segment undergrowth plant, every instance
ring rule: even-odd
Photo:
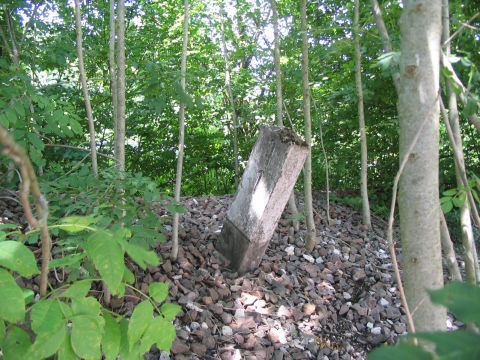
[[[453,282],[438,290],[430,291],[430,297],[433,303],[444,306],[461,321],[466,324],[470,324],[475,326],[459,330],[447,332],[423,332],[411,334],[402,337],[396,346],[384,346],[377,349],[370,353],[368,357],[369,360],[379,360],[388,359],[393,360],[416,359],[426,360],[443,359],[452,359],[467,360],[480,358],[480,334],[474,329],[480,327],[480,287],[469,283]],[[426,343],[430,347],[425,347]]]
[[[126,255],[144,271],[148,265],[157,266],[160,262],[159,256],[150,248],[165,240],[158,217],[152,211],[151,202],[163,200],[170,211],[182,211],[181,206],[170,203],[164,199],[150,180],[140,175],[119,174],[113,170],[102,173],[98,179],[93,177],[89,169],[85,167],[69,175],[48,174],[42,184],[42,189],[49,199],[51,212],[48,229],[53,236],[52,259],[48,267],[57,272],[61,269],[67,275],[63,282],[50,278],[50,290],[47,295],[41,298],[32,290],[32,278],[40,273],[33,249],[38,241],[38,229],[32,229],[24,233],[14,229],[16,225],[0,223],[0,262],[0,347],[4,360],[23,359],[44,359],[55,355],[59,359],[100,359],[102,355],[107,359],[116,359],[119,354],[122,359],[139,359],[155,345],[159,350],[169,351],[176,336],[175,328],[172,322],[181,309],[179,305],[166,302],[168,295],[168,285],[160,282],[151,283],[146,294],[135,287],[135,275],[126,264]],[[94,283],[105,282],[113,296],[124,297],[126,288],[133,289],[142,300],[134,309],[129,318],[103,307],[93,290]]]

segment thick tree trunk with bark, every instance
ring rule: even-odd
[[[312,251],[316,243],[316,229],[313,215],[312,192],[312,184],[311,177],[312,173],[311,156],[311,133],[310,92],[308,66],[309,66],[308,53],[307,19],[306,12],[306,0],[301,0],[301,22],[302,44],[302,73],[303,95],[303,104],[305,128],[305,140],[309,147],[309,151],[304,168],[304,190],[305,194],[304,209],[307,228],[307,232],[305,242],[305,246],[308,251]]]
[[[371,222],[370,209],[368,195],[368,190],[367,177],[368,173],[367,154],[367,141],[365,125],[365,120],[363,98],[363,92],[361,76],[361,59],[359,33],[359,0],[355,0],[354,23],[354,36],[355,58],[355,78],[357,91],[358,101],[359,131],[360,129],[361,159],[361,186],[362,208],[362,221],[365,226],[369,228],[371,227]]]
[[[77,54],[79,65],[80,78],[86,111],[88,123],[90,140],[90,150],[91,154],[92,170],[95,177],[98,177],[98,172],[96,148],[95,132],[93,115],[87,84],[86,74],[84,65],[83,54],[81,19],[81,15],[80,4],[79,0],[75,0],[75,20],[76,28],[77,50]]]
[[[179,203],[180,199],[182,178],[184,150],[184,138],[185,116],[185,104],[180,101],[179,116],[179,141],[177,163],[175,189],[175,201]],[[183,43],[181,61],[181,79],[180,84],[183,91],[186,92],[186,68],[187,58],[188,36],[189,10],[189,5],[188,0],[184,0],[184,10]],[[178,254],[178,241],[179,213],[174,213],[173,220],[173,228],[172,243],[171,260],[176,261]]]
[[[441,20],[441,0],[430,1],[405,1],[401,22],[402,43],[401,48],[399,107],[400,131],[400,157],[403,159],[417,133],[421,135],[409,156],[400,183],[399,199],[400,221],[405,287],[407,299],[412,312],[416,329],[420,331],[443,330],[446,326],[446,312],[444,308],[432,305],[426,290],[443,287],[443,278],[440,235],[440,218],[438,169],[439,137],[439,79]]]
[[[300,172],[308,152],[308,146],[290,129],[275,127],[262,127],[257,141],[253,149],[234,200],[227,213],[226,221],[224,222],[221,236],[217,244],[217,248],[231,263],[232,269],[241,273],[253,270],[257,267],[277,226],[278,221],[283,211]]]
[[[282,82],[282,77],[281,73],[279,36],[278,21],[278,15],[277,11],[276,0],[271,0],[272,13],[272,17],[274,30],[274,62],[276,82],[276,117],[278,127],[283,127],[283,105]],[[288,203],[289,210],[292,216],[295,220],[291,221],[296,232],[299,230],[299,221],[295,219],[298,215],[298,210],[296,204],[294,191],[291,192]]]

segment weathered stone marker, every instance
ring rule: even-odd
[[[308,145],[290,129],[277,127],[262,127],[257,141],[253,149],[234,200],[228,211],[220,237],[217,243],[217,250],[229,260],[231,268],[241,274],[255,269],[259,264],[273,234],[298,177],[308,153]]]

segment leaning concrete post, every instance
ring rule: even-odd
[[[233,203],[228,211],[218,243],[217,248],[230,262],[232,269],[240,273],[251,271],[258,266],[272,236],[301,170],[308,153],[308,145],[290,129],[277,127],[262,127],[257,141],[253,149]]]

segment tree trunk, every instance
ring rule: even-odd
[[[320,144],[324,158],[325,166],[326,191],[326,206],[327,220],[328,224],[330,224],[332,219],[331,220],[330,213],[330,200],[329,193],[330,189],[329,182],[329,163],[327,153],[324,145],[323,136],[323,128],[321,116],[320,115],[318,116],[319,120],[319,132]],[[319,115],[319,112],[314,99],[312,99],[314,106],[315,110]]]
[[[370,209],[368,196],[367,173],[368,172],[367,143],[365,124],[362,83],[361,76],[361,59],[359,33],[359,0],[355,0],[354,11],[354,36],[355,58],[355,78],[357,91],[358,101],[359,131],[360,129],[361,159],[361,186],[362,208],[362,221],[365,226],[369,228],[371,227]]]
[[[118,143],[117,145],[118,138],[116,134],[118,133],[118,100],[117,79],[115,57],[115,0],[110,0],[109,28],[109,61],[110,83],[110,90],[112,98],[112,107],[114,130],[114,151],[115,157],[117,160],[118,148]]]
[[[466,280],[473,284],[477,283],[479,274],[477,273],[478,263],[478,259],[474,241],[470,210],[468,204],[468,200],[466,200],[460,210],[461,235],[465,256],[465,266]],[[457,187],[463,188],[462,173],[462,169],[465,169],[465,165],[462,140],[460,129],[458,108],[456,95],[453,91],[450,83],[446,80],[446,93],[448,101],[449,117],[444,121],[449,121],[453,136],[453,140],[456,144],[459,164],[455,166],[456,171]],[[446,43],[444,51],[447,57],[451,55],[451,51],[450,42],[446,42],[450,35],[449,4],[449,0],[443,0],[442,13],[443,26],[442,37],[442,43]]]
[[[453,245],[449,232],[445,217],[442,211],[440,211],[440,226],[442,247],[447,264],[448,270],[451,276],[453,281],[462,281],[462,276],[460,272],[459,267],[457,262]]]
[[[117,9],[118,15],[118,38],[117,43],[118,47],[117,52],[118,69],[117,80],[117,89],[118,93],[117,98],[117,112],[118,122],[115,137],[115,142],[117,145],[117,152],[115,155],[117,168],[121,171],[125,171],[125,112],[126,108],[125,99],[125,5],[124,0],[119,0]]]
[[[301,22],[302,44],[302,72],[303,94],[303,104],[305,128],[305,140],[309,148],[309,152],[306,159],[304,167],[304,186],[305,198],[304,202],[307,231],[305,242],[305,246],[308,251],[312,251],[316,243],[316,232],[313,214],[312,193],[312,184],[311,177],[312,173],[311,156],[311,124],[310,101],[310,93],[308,67],[309,66],[308,55],[307,17],[306,14],[306,0],[301,0]]]
[[[80,4],[79,0],[74,0],[75,4],[75,20],[76,28],[77,50],[77,54],[79,65],[80,78],[85,105],[88,122],[89,131],[90,137],[90,150],[91,154],[92,170],[95,177],[98,177],[98,173],[95,134],[94,122],[88,89],[86,75],[83,58],[82,32],[81,23],[81,13]]]
[[[276,115],[277,125],[281,127],[284,126],[283,121],[283,105],[282,82],[280,59],[279,33],[278,26],[278,15],[277,11],[276,0],[271,0],[272,13],[272,17],[274,30],[274,62],[276,81]],[[296,204],[294,191],[291,192],[288,203],[289,210],[293,219],[292,224],[296,232],[299,230],[298,211]]]
[[[385,53],[389,53],[393,51],[387,29],[385,25],[380,7],[377,0],[371,0],[371,2],[379,33],[382,39],[384,51]],[[399,88],[400,74],[396,71],[392,76],[394,81],[394,85],[398,94]]]
[[[422,331],[443,330],[446,326],[446,310],[442,307],[432,305],[426,290],[443,287],[443,279],[440,234],[440,218],[438,169],[439,137],[439,77],[441,22],[441,0],[430,1],[405,1],[401,21],[401,31],[402,39],[401,50],[399,107],[400,133],[400,156],[401,160],[405,157],[416,134],[421,134],[408,158],[400,183],[399,199],[400,221],[406,296],[413,316],[416,329]]]
[[[180,199],[183,166],[184,146],[184,135],[185,113],[185,105],[181,100],[179,111],[179,140],[175,187],[175,201],[179,203]],[[181,78],[180,85],[184,93],[186,90],[186,67],[187,57],[188,35],[189,11],[189,7],[188,0],[184,0],[184,12],[183,43],[181,59]],[[179,217],[179,213],[174,213],[173,218],[173,230],[172,243],[171,260],[176,261],[178,254],[178,239]]]
[[[225,27],[226,15],[223,0],[220,5],[221,29],[221,36],[222,48],[223,56],[225,64],[225,84],[230,107],[233,129],[233,144],[234,162],[235,182],[235,186],[238,187],[240,176],[239,156],[238,147],[238,121],[233,94],[231,82],[231,73],[225,34]]]

